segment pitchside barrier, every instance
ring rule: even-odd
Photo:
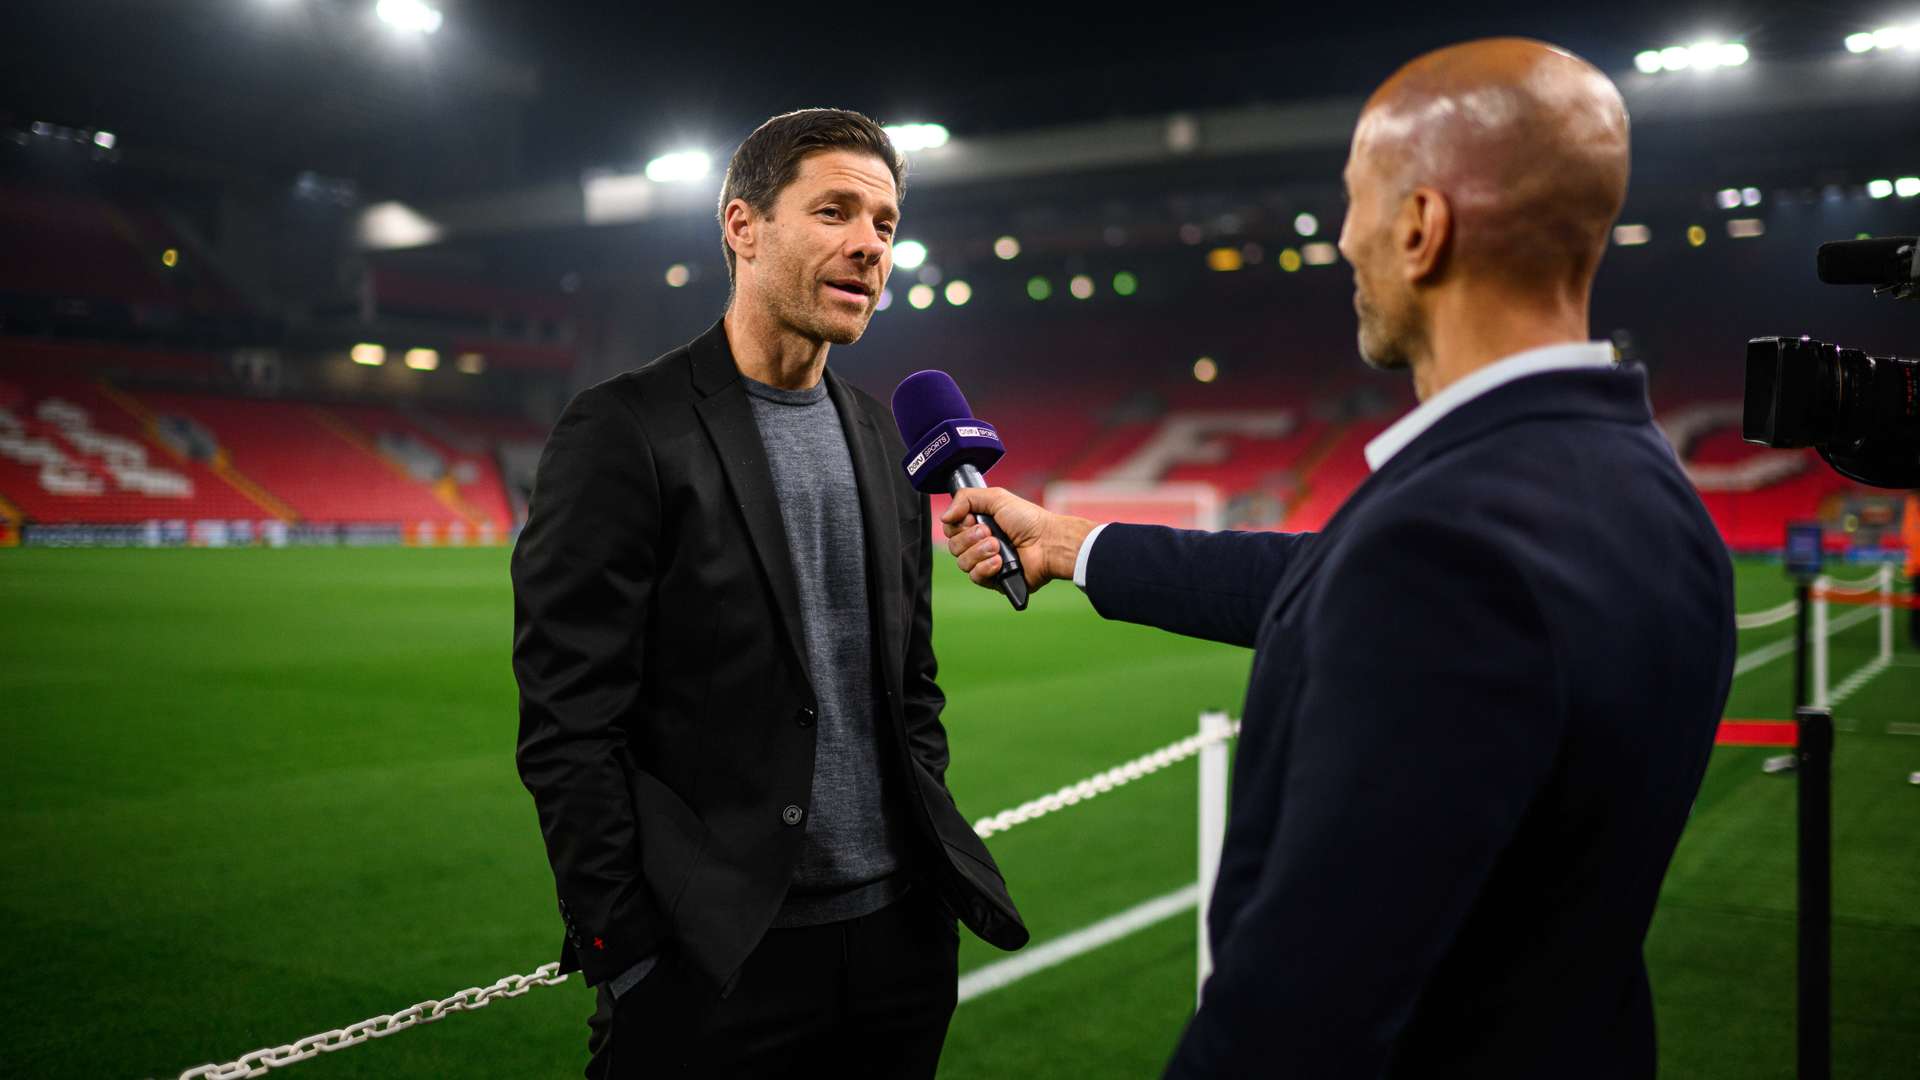
[[[1229,742],[1239,733],[1240,723],[1221,711],[1200,713],[1197,733],[1087,778],[975,822],[974,830],[984,840],[1019,825],[1078,805],[1194,757],[1198,757],[1198,827],[1196,1005],[1212,966],[1206,924],[1209,900],[1221,860],[1228,812]],[[1892,655],[1892,609],[1915,604],[1914,598],[1893,595],[1894,568],[1890,564],[1858,582],[1819,578],[1811,592],[1816,702],[1842,698],[1888,665]],[[284,1045],[256,1050],[226,1063],[200,1065],[180,1073],[179,1080],[225,1080],[263,1076],[271,1070],[353,1046],[524,994],[535,987],[564,984],[570,976],[558,973],[558,963],[546,963],[525,975],[508,975],[485,987],[469,987],[443,999],[423,1001],[395,1013],[378,1015],[346,1027],[323,1032]],[[1881,618],[1878,656],[1830,691],[1827,684],[1827,636],[1871,618],[1876,610]],[[1778,607],[1735,616],[1739,629],[1763,628],[1787,622],[1795,616],[1795,604],[1791,601]],[[1827,604],[1871,605],[1829,621]],[[1765,649],[1747,655],[1760,657]]]

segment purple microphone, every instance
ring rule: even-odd
[[[972,417],[970,407],[952,378],[942,371],[926,370],[911,374],[899,384],[892,398],[892,410],[907,452],[901,464],[911,484],[922,493],[957,493],[960,489],[987,487],[984,474],[1006,451],[994,426]],[[996,522],[987,514],[975,514],[999,543],[1002,562],[996,584],[1017,611],[1027,607],[1028,589],[1016,549]]]

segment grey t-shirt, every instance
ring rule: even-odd
[[[879,742],[862,513],[847,438],[824,381],[805,391],[783,390],[743,377],[769,463],[797,584],[807,664],[818,706],[814,776],[802,855],[775,926],[805,926],[854,918],[884,907],[904,891],[902,829],[889,811]]]

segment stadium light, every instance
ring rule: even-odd
[[[1688,226],[1686,233],[1687,242],[1690,246],[1698,248],[1704,245],[1707,239],[1706,229],[1698,224]]]
[[[1193,378],[1202,383],[1211,383],[1218,377],[1218,365],[1211,357],[1203,356],[1196,360],[1193,366]]]
[[[946,284],[944,295],[949,304],[956,307],[963,306],[971,299],[972,289],[965,280],[956,279]]]
[[[656,183],[671,183],[691,181],[703,178],[711,171],[711,160],[707,152],[696,150],[688,150],[664,154],[649,161],[644,171],[647,178]]]
[[[921,266],[927,257],[927,249],[923,243],[913,240],[897,241],[894,247],[893,260],[895,266],[902,269],[913,270]]]
[[[1088,299],[1093,295],[1095,287],[1092,278],[1082,273],[1071,278],[1069,285],[1069,291],[1074,298],[1082,300]]]
[[[371,343],[359,343],[352,346],[350,356],[354,363],[365,366],[382,366],[385,361],[385,350],[382,345]]]
[[[942,147],[949,142],[949,133],[943,125],[931,123],[909,123],[888,126],[884,129],[897,150],[906,153]]]
[[[1312,237],[1317,233],[1319,226],[1317,218],[1312,214],[1303,212],[1294,218],[1294,226],[1298,234],[1303,237]]]
[[[1729,237],[1734,239],[1759,237],[1764,235],[1765,231],[1764,221],[1757,218],[1743,218],[1741,219],[1731,219],[1726,222],[1726,230]]]
[[[1338,259],[1337,247],[1330,243],[1320,242],[1305,245],[1302,251],[1304,262],[1310,266],[1324,266],[1334,264]]]
[[[1747,207],[1758,206],[1762,201],[1762,193],[1756,187],[1746,187],[1741,189],[1740,194],[1741,204]]]
[[[1635,54],[1635,66],[1641,72],[1649,75],[1687,70],[1708,71],[1717,69],[1743,66],[1751,59],[1751,53],[1747,46],[1739,42],[1723,42],[1709,40],[1683,46],[1677,45],[1657,50],[1645,50]]]
[[[1281,251],[1278,258],[1278,264],[1284,272],[1291,273],[1300,270],[1303,264],[1303,259],[1299,251],[1289,246]]]
[[[1874,199],[1882,199],[1892,196],[1894,192],[1894,185],[1892,181],[1887,179],[1875,179],[1868,182],[1866,189],[1869,196]]]
[[[1138,288],[1138,279],[1134,273],[1127,271],[1120,271],[1115,274],[1112,283],[1112,289],[1119,296],[1126,297],[1134,295]]]
[[[478,352],[463,352],[456,357],[456,368],[460,373],[470,375],[479,375],[485,371],[485,356]]]
[[[1026,286],[1027,296],[1036,301],[1044,301],[1052,295],[1052,287],[1050,281],[1045,276],[1034,276],[1029,279]]]
[[[681,288],[689,283],[691,276],[690,268],[684,264],[677,263],[670,266],[665,273],[665,283],[671,288]]]
[[[404,355],[405,366],[411,369],[421,371],[432,371],[437,369],[439,365],[439,355],[436,349],[425,348],[409,348]]]
[[[430,35],[438,32],[443,22],[442,13],[422,0],[378,0],[375,6],[375,15],[382,22],[397,31],[409,33]]]
[[[1717,191],[1716,202],[1721,209],[1734,209],[1740,205],[1741,195],[1739,189],[1728,188]]]
[[[1876,46],[1873,34],[1868,32],[1857,32],[1846,36],[1844,46],[1849,53],[1858,54],[1863,54],[1874,50]]]
[[[1920,177],[1909,176],[1897,178],[1894,182],[1894,193],[1901,198],[1908,198],[1920,195]]]
[[[1241,252],[1231,247],[1218,247],[1209,251],[1206,257],[1206,262],[1209,268],[1217,272],[1233,272],[1242,269],[1244,260]]]
[[[919,311],[927,308],[934,302],[935,292],[931,286],[923,283],[914,285],[908,292],[908,300],[911,306]]]
[[[175,248],[169,247],[162,252],[160,260],[165,267],[171,269],[176,267],[179,262],[179,251]]]
[[[883,288],[878,299],[876,306],[876,311],[884,311],[891,307],[893,300],[893,295],[890,289]]]
[[[1010,235],[1000,236],[995,242],[993,249],[996,256],[1002,260],[1009,261],[1015,258],[1020,254],[1021,248],[1017,239]]]
[[[1613,238],[1616,245],[1621,246],[1638,246],[1647,244],[1652,236],[1650,230],[1645,224],[1623,224],[1615,227],[1613,231]]]
[[[102,130],[94,132],[93,140],[94,144],[102,149],[111,150],[115,147],[117,139],[113,132]]]

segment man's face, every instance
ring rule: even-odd
[[[1347,195],[1347,208],[1339,240],[1341,254],[1353,268],[1355,286],[1354,305],[1358,319],[1358,346],[1362,357],[1370,366],[1385,370],[1405,369],[1410,365],[1412,347],[1418,336],[1418,309],[1396,258],[1393,227],[1402,194],[1381,176],[1378,163],[1368,151],[1362,118],[1362,130],[1356,134],[1343,176]]]
[[[772,315],[783,324],[807,339],[846,345],[859,340],[875,310],[891,269],[893,243],[899,213],[893,175],[878,157],[840,149],[816,152],[803,159],[794,180],[777,194],[772,212],[761,217],[753,269],[759,292]]]

